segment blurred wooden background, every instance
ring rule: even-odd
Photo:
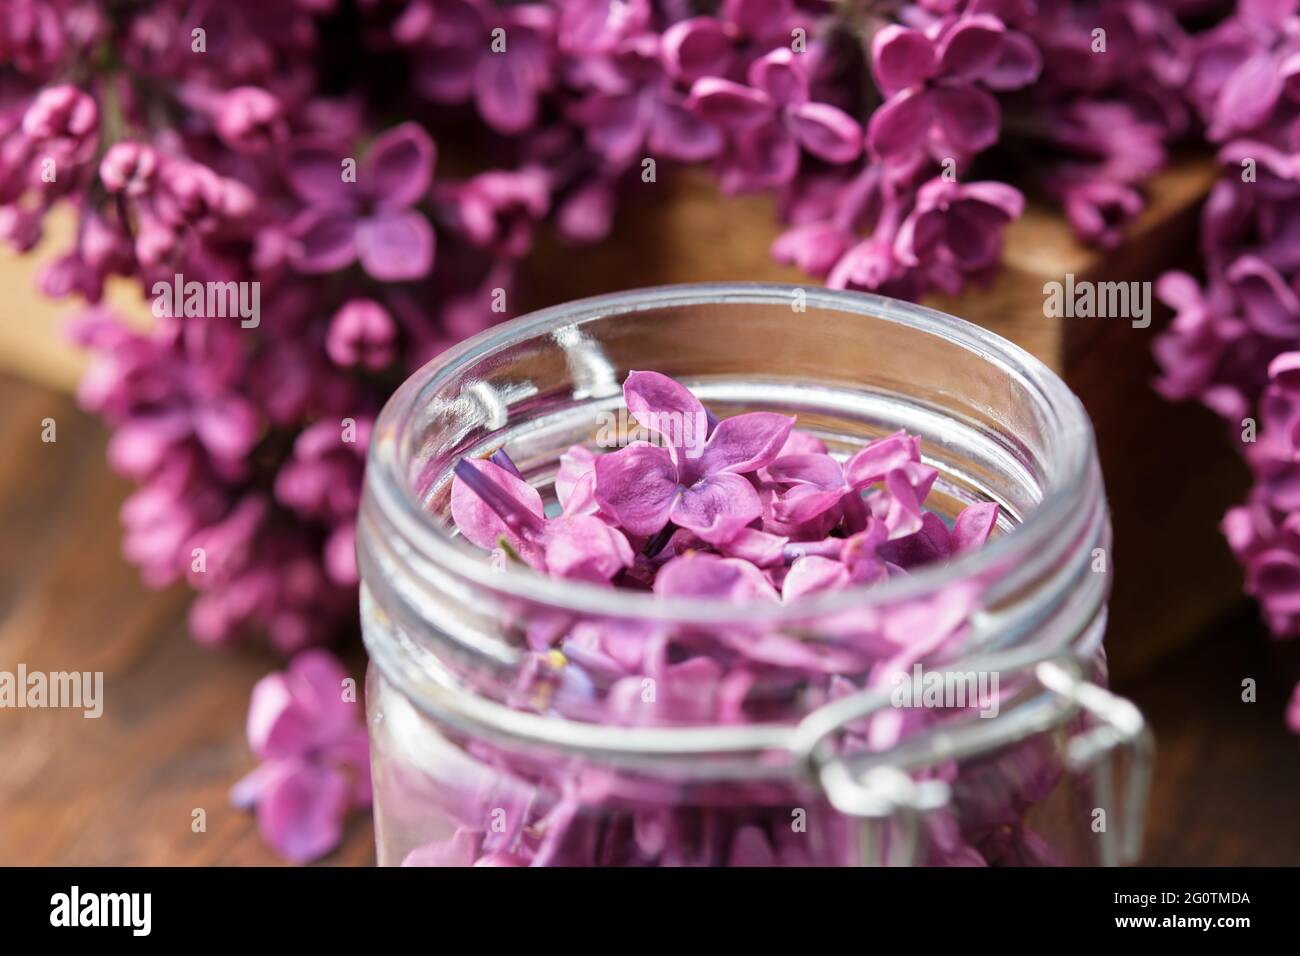
[[[0,711],[0,863],[273,863],[247,815],[228,808],[225,790],[253,764],[242,737],[248,691],[274,661],[257,653],[223,654],[199,649],[185,635],[183,589],[149,593],[119,555],[118,508],[128,489],[103,466],[105,435],[68,397],[82,363],[56,331],[61,312],[31,291],[35,264],[60,242],[55,235],[33,259],[0,261],[0,266],[0,430],[0,669],[105,670],[108,707],[99,721],[60,711]],[[1196,209],[1213,176],[1207,164],[1181,161],[1154,184],[1150,207],[1123,249],[1106,255],[1079,246],[1052,211],[1034,205],[1007,233],[1006,267],[992,287],[933,305],[998,331],[1039,355],[1080,393],[1096,424],[1116,528],[1116,583],[1108,641],[1115,685],[1145,709],[1156,731],[1160,749],[1146,861],[1150,863],[1300,864],[1300,748],[1281,723],[1286,696],[1300,668],[1300,647],[1269,644],[1240,592],[1240,575],[1217,531],[1218,518],[1244,487],[1244,473],[1220,425],[1201,409],[1169,406],[1152,393],[1150,346],[1158,326],[1134,330],[1126,320],[1044,318],[1042,285],[1067,274],[1099,280],[1151,279],[1163,267],[1192,260]],[[667,282],[745,279],[803,283],[803,276],[770,262],[766,250],[777,231],[768,200],[720,200],[706,177],[686,176],[625,208],[611,243],[578,251],[544,240],[530,278],[532,305]],[[332,863],[364,863],[374,860],[367,819],[357,819]],[[131,288],[118,286],[111,295],[122,308],[145,312]],[[58,443],[40,442],[40,421],[47,416],[58,421]],[[1240,680],[1259,680],[1259,703],[1240,702]],[[192,810],[207,811],[207,833],[191,832]],[[349,661],[358,678],[364,662]]]

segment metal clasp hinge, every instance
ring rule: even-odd
[[[1081,678],[1078,662],[1070,657],[1033,664],[1032,678],[1049,694],[1027,704],[1020,720],[1002,722],[976,720],[953,726],[938,726],[899,746],[903,752],[839,754],[831,744],[835,735],[849,724],[885,709],[890,703],[887,694],[877,689],[864,690],[812,711],[795,731],[791,747],[836,812],[859,819],[857,854],[859,865],[915,866],[923,849],[922,830],[924,815],[947,806],[952,789],[942,780],[913,778],[914,773],[945,762],[987,753],[1057,728],[1081,712],[1092,724],[1064,744],[1065,767],[1074,774],[1090,776],[1094,809],[1104,811],[1097,861],[1104,867],[1136,862],[1141,850],[1143,817],[1149,790],[1154,749],[1153,738],[1138,708],[1127,700]],[[1115,806],[1115,757],[1123,751],[1128,755],[1128,772],[1123,803]]]
[[[1065,749],[1066,765],[1076,774],[1091,776],[1094,810],[1104,812],[1098,854],[1101,866],[1115,866],[1136,863],[1142,850],[1144,816],[1149,793],[1154,759],[1154,739],[1139,709],[1130,701],[1080,678],[1077,664],[1048,661],[1037,665],[1036,677],[1042,685],[1078,707],[1092,720],[1093,726],[1071,739]],[[1128,766],[1122,803],[1116,807],[1115,760],[1120,753],[1127,753]]]

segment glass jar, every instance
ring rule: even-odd
[[[1103,638],[1110,569],[1110,525],[1091,426],[1080,403],[1060,379],[1032,356],[982,328],[915,305],[863,294],[739,283],[647,289],[570,303],[503,324],[453,348],[420,370],[389,400],[374,429],[358,536],[378,859],[381,865],[983,865],[1127,862],[1138,852],[1151,752],[1151,738],[1136,707],[1105,690]],[[841,455],[903,427],[920,438],[924,461],[940,472],[926,505],[949,521],[966,504],[994,500],[1001,508],[995,535],[983,548],[908,576],[767,606],[656,596],[543,576],[515,562],[496,560],[456,536],[449,517],[450,477],[458,460],[502,449],[550,503],[559,456],[573,444],[602,444],[621,415],[623,377],[642,368],[682,381],[719,417],[755,410],[782,411]],[[754,665],[739,678],[726,664],[740,649]]]

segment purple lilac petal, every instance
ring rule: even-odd
[[[466,459],[453,479],[451,495],[451,512],[457,528],[466,539],[486,550],[495,550],[502,537],[519,554],[531,563],[537,562],[537,550],[533,538],[539,532],[544,512],[542,500],[536,489],[504,469],[488,461]],[[465,482],[464,469],[471,469],[498,489],[512,508],[504,515]]]
[[[860,489],[882,480],[891,472],[903,468],[907,463],[919,460],[915,439],[900,432],[869,444],[849,459],[844,466],[845,479],[851,488]]]
[[[636,442],[620,450],[598,457],[595,462],[596,484],[595,496],[602,510],[616,518],[620,525],[634,535],[651,535],[662,529],[667,522],[681,492],[677,466],[670,452],[645,442]]]
[[[413,210],[380,213],[358,222],[355,235],[356,253],[362,265],[371,276],[381,281],[408,281],[426,277],[433,266],[435,239],[433,228],[422,214]]]
[[[548,523],[545,544],[545,559],[547,570],[555,576],[604,584],[633,562],[632,548],[622,533],[594,516],[579,515],[571,517],[562,517]]]
[[[783,582],[782,593],[783,600],[788,601],[810,594],[841,587],[848,583],[850,575],[848,569],[838,561],[823,557],[811,555],[799,559],[794,562]]]
[[[933,43],[922,31],[895,24],[888,24],[876,32],[872,39],[872,73],[882,94],[886,97],[890,97],[902,90],[922,84],[935,72],[937,65],[936,51]]]
[[[342,836],[343,821],[349,807],[349,787],[342,774],[330,768],[303,765],[283,772],[265,788],[257,805],[257,818],[260,831],[267,842],[286,859],[296,862],[309,862],[322,856],[338,845]]]
[[[955,552],[964,552],[977,549],[985,544],[996,525],[999,513],[999,506],[995,502],[973,504],[966,507],[956,518],[952,531],[952,547]]]
[[[1002,54],[1005,26],[997,17],[986,14],[978,14],[961,19],[940,41],[938,47],[939,70],[948,80],[971,80],[983,77],[999,60]]]
[[[666,376],[656,372],[631,371],[622,387],[628,410],[637,422],[669,444],[673,461],[682,466],[685,459],[697,457],[704,446],[707,416],[701,403],[690,391]]]
[[[725,76],[734,54],[731,39],[723,23],[715,18],[700,16],[676,22],[664,32],[662,39],[665,66],[674,77],[689,83],[707,76]]]
[[[688,554],[672,559],[661,568],[654,584],[655,594],[664,597],[703,598],[716,598],[739,602],[758,600],[778,601],[779,597],[765,576],[749,562],[703,554]]]
[[[433,179],[436,156],[435,145],[423,128],[416,123],[406,123],[388,130],[375,139],[358,170],[358,181],[369,194],[382,204],[395,208],[404,208],[420,202],[429,192]],[[333,171],[336,180],[340,177],[337,163]]]
[[[753,472],[765,467],[775,460],[793,427],[794,419],[787,416],[764,412],[754,412],[731,417],[720,422],[709,438],[698,460],[686,462],[689,474],[710,475],[722,472],[741,473]]]
[[[688,103],[690,109],[706,120],[733,131],[748,130],[770,119],[773,106],[770,98],[760,90],[718,77],[704,77],[693,84]]]
[[[762,506],[757,493],[749,482],[742,475],[726,472],[718,472],[707,476],[686,488],[672,505],[670,516],[673,523],[690,530],[706,541],[715,544],[723,544],[732,539],[744,527],[761,516]]]
[[[760,568],[775,566],[784,562],[784,551],[788,541],[786,537],[772,534],[753,528],[745,527],[720,546],[725,556],[745,560]]]
[[[886,160],[896,159],[914,154],[924,146],[934,117],[934,102],[925,91],[907,88],[892,96],[872,114],[867,130],[867,142],[874,155]]]
[[[323,207],[312,207],[301,214],[289,225],[289,232],[296,240],[292,254],[296,268],[309,273],[323,273],[336,271],[353,263],[357,259],[356,221],[350,211],[339,211]]]
[[[747,78],[750,86],[766,95],[769,101],[776,106],[797,106],[806,102],[808,98],[808,86],[807,77],[798,55],[788,48],[780,48],[756,60],[748,67]]]
[[[786,122],[796,139],[803,148],[816,157],[830,163],[840,164],[852,162],[862,153],[863,133],[859,124],[846,113],[835,106],[823,103],[802,103],[789,109],[786,115]]]

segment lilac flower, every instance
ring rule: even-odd
[[[41,76],[55,67],[68,51],[70,32],[61,18],[62,11],[53,4],[40,2],[15,3],[7,10],[5,28],[0,34],[0,55],[12,60],[22,72]]]
[[[309,205],[289,224],[289,235],[297,241],[292,256],[296,268],[309,273],[332,272],[358,261],[373,278],[390,282],[424,278],[432,267],[434,256],[434,232],[427,219],[412,207],[427,197],[432,181],[436,147],[421,127],[408,123],[389,130],[377,138],[356,171],[356,182],[343,180],[344,158],[338,150],[324,144],[301,143],[291,147],[285,174],[296,196]]]
[[[22,121],[22,132],[33,146],[48,153],[53,153],[56,160],[70,165],[84,162],[93,152],[98,140],[98,110],[94,99],[75,87],[65,85],[46,88],[32,102],[24,114]]]
[[[397,330],[390,315],[380,304],[370,300],[357,299],[346,302],[332,318],[326,340],[326,350],[333,362],[341,367],[362,366],[371,370],[382,370],[394,361]]]
[[[276,500],[308,519],[343,519],[353,516],[359,503],[359,479],[369,438],[370,419],[363,419],[352,426],[357,434],[345,437],[346,426],[325,419],[303,430],[295,441],[291,458],[282,465],[276,477],[274,489]]]
[[[765,469],[768,481],[777,487],[769,502],[769,515],[772,526],[787,529],[803,526],[839,506],[845,497],[854,491],[844,479],[842,464],[823,452],[781,456]]]
[[[492,461],[466,461],[458,468],[452,491],[452,515],[461,534],[479,546],[492,551],[504,545],[526,563],[559,576],[603,584],[633,562],[632,549],[623,534],[594,515],[568,512],[546,520],[540,496],[528,483]]]
[[[850,163],[862,153],[862,131],[858,123],[836,106],[810,100],[809,79],[802,58],[783,47],[752,62],[747,71],[748,86],[720,77],[702,77],[693,83],[688,106],[701,117],[725,128],[729,135],[727,152],[722,160],[721,185],[726,192],[746,191],[787,184],[798,174],[801,149],[831,164]]]
[[[1251,468],[1256,483],[1245,502],[1226,513],[1221,528],[1246,575],[1246,590],[1256,598],[1269,628],[1280,637],[1300,635],[1300,540],[1296,533],[1300,496],[1296,494],[1295,456],[1296,358],[1300,344],[1300,235],[1294,226],[1300,197],[1300,170],[1293,161],[1296,124],[1300,117],[1296,36],[1300,28],[1300,14],[1293,0],[1240,3],[1234,14],[1193,39],[1188,92],[1211,141],[1221,145],[1218,158],[1225,171],[1202,211],[1201,235],[1206,271],[1203,287],[1185,273],[1166,273],[1156,286],[1160,298],[1176,310],[1175,319],[1153,347],[1162,372],[1156,386],[1168,399],[1197,399],[1225,419]],[[1253,442],[1242,429],[1257,419],[1260,433]]]
[[[550,191],[546,175],[540,169],[526,168],[516,172],[490,171],[474,177],[450,191],[454,196],[455,221],[459,229],[471,243],[497,256],[512,259],[522,258],[530,251],[534,229],[547,213],[550,205]]]
[[[997,137],[1001,114],[995,97],[977,83],[997,89],[1017,89],[1034,81],[1041,67],[1036,48],[1025,39],[1009,33],[1001,20],[989,14],[972,14],[953,21],[939,21],[932,30],[924,31],[896,25],[884,26],[872,39],[872,73],[880,90],[887,100],[871,118],[866,139],[873,153],[888,162],[907,160],[923,150],[939,161],[950,156],[962,162],[989,147]]]
[[[879,515],[890,537],[912,534],[919,530],[922,515],[920,505],[937,474],[934,469],[920,463],[919,442],[902,432],[869,444],[843,464],[823,452],[782,456],[766,468],[768,480],[786,488],[771,499],[771,518],[783,525],[801,525],[834,508],[846,508],[848,504],[859,502],[858,492],[878,482],[885,482],[889,489],[889,503]],[[864,529],[868,519],[868,512],[855,503],[855,510],[843,512],[847,530],[855,533]]]
[[[327,568],[320,544],[303,531],[271,533],[259,526],[256,552],[234,555],[237,568],[225,583],[205,582],[190,610],[188,622],[192,636],[203,644],[223,646],[252,631],[266,636],[275,651],[288,656],[333,637],[348,610],[356,610],[347,590],[355,586],[355,574],[335,559]]]
[[[1095,180],[1132,187],[1139,184],[1164,167],[1166,130],[1158,120],[1144,115],[1134,107],[1120,100],[1074,102],[1048,116],[1048,134],[1055,145],[1076,154],[1078,158],[1060,163],[1051,175],[1064,179]]]
[[[210,243],[229,241],[247,226],[257,206],[253,191],[241,181],[222,176],[204,164],[174,155],[162,154],[153,148],[125,141],[109,149],[100,164],[99,174],[109,193],[122,195],[134,210],[138,221],[133,250],[138,265],[145,274],[165,262],[178,263],[189,256],[203,262]],[[115,210],[122,235],[131,234],[120,220],[126,205]],[[213,261],[213,272],[221,270]]]
[[[1042,156],[1036,164],[1045,194],[1066,205],[1070,221],[1088,243],[1113,244],[1144,203],[1142,184],[1166,162],[1167,146],[1192,127],[1186,96],[1193,67],[1193,44],[1170,5],[1140,0],[1126,5],[1052,0],[1037,5],[1032,14],[1007,15],[1007,22],[1022,31],[1041,52],[1042,75],[1031,91],[1038,115],[1012,114],[1004,131]],[[1098,27],[1105,32],[1106,53],[1094,53]]]
[[[222,396],[208,396],[187,406],[160,407],[150,414],[137,416],[115,433],[108,450],[109,463],[121,474],[138,479],[153,475],[169,459],[191,446],[200,449],[210,458],[213,466],[233,476],[244,473],[247,456],[260,435],[261,421],[256,409],[242,396],[233,393]]]
[[[236,784],[231,792],[232,803],[241,808],[255,808],[262,837],[279,853],[294,862],[308,862],[328,853],[341,841],[344,821],[351,809],[368,807],[371,799],[368,738],[353,683],[348,691],[345,671],[330,654],[313,649],[295,656],[286,672],[267,675],[253,688],[247,731],[250,747],[263,764]]]
[[[814,437],[792,430],[792,419],[766,413],[749,413],[714,423],[690,391],[658,372],[631,372],[624,384],[625,399],[639,423],[665,447],[641,441],[602,456],[576,445],[562,456],[554,487],[562,513],[548,520],[542,498],[501,450],[486,460],[465,460],[456,465],[451,496],[452,515],[460,535],[487,551],[502,552],[548,574],[622,586],[649,586],[657,595],[782,600],[851,584],[871,583],[981,546],[997,524],[998,508],[992,502],[970,505],[949,526],[922,506],[939,473],[921,461],[919,441],[902,431],[870,443],[841,463]],[[770,636],[757,652],[789,661],[802,656]],[[589,666],[610,670],[591,642],[574,645]],[[634,556],[628,538],[642,546]],[[814,654],[818,668],[828,663]]]
[[[1166,164],[1164,142],[1168,137],[1167,129],[1128,104],[1117,101],[1097,102],[1083,101],[1051,113],[1048,134],[1056,146],[1072,153],[1072,158],[1058,161],[1043,178],[1045,192],[1062,203],[1068,221],[1082,240],[1106,248],[1114,248],[1122,241],[1124,228],[1135,219],[1145,204],[1138,186]]]
[[[583,85],[592,87],[573,108],[572,115],[581,124],[587,144],[615,170],[621,171],[646,156],[659,156],[684,162],[697,162],[715,157],[723,146],[723,137],[715,125],[690,111],[685,93],[679,92],[669,75],[681,52],[673,43],[675,35],[671,28],[659,42],[648,36],[641,42],[630,42],[611,53],[598,72],[582,79]],[[669,62],[669,73],[660,64],[661,58]]]
[[[1136,217],[1144,205],[1140,194],[1131,187],[1115,182],[1102,179],[1076,179],[1062,178],[1048,188],[1058,193],[1063,203],[1068,221],[1081,238],[1103,248],[1116,248],[1122,241],[1124,227]]]
[[[539,95],[551,84],[551,46],[555,25],[555,12],[543,4],[524,4],[500,7],[488,1],[472,3],[462,0],[429,0],[411,5],[394,28],[400,42],[430,48],[420,62],[416,80],[419,90],[437,103],[460,103],[472,98],[485,122],[500,133],[517,135],[533,125],[537,118]],[[505,49],[493,49],[498,37]]]
[[[262,153],[286,139],[288,132],[288,124],[284,117],[282,105],[275,96],[257,87],[248,86],[226,91],[215,105],[215,128],[221,139],[237,152],[253,154]]]
[[[995,265],[1001,248],[1001,229],[1009,221],[1019,217],[1023,209],[1023,195],[1014,188],[998,182],[957,183],[935,178],[918,189],[916,206],[903,222],[895,239],[894,253],[904,265],[922,266],[933,283],[950,292],[959,291],[963,277],[985,273]]]
[[[1229,313],[1236,308],[1226,288],[1217,285],[1208,290],[1214,300],[1208,299],[1189,274],[1173,271],[1162,276],[1156,286],[1157,297],[1176,311],[1169,333],[1159,338],[1153,347],[1163,374],[1155,384],[1158,391],[1171,401],[1199,397],[1206,401],[1211,388],[1223,389],[1232,387],[1215,384],[1221,366],[1236,342],[1242,341],[1246,334],[1245,324]],[[1232,403],[1233,412],[1224,411],[1225,417],[1234,417],[1238,408],[1243,415],[1249,403],[1246,396],[1238,392]]]
[[[1221,141],[1255,129],[1266,123],[1284,95],[1295,101],[1300,91],[1293,78],[1300,72],[1300,62],[1295,61],[1294,32],[1296,5],[1288,0],[1240,3],[1236,16],[1222,23],[1199,39],[1197,59],[1192,78],[1192,94],[1209,124],[1208,135],[1212,141]]]
[[[775,459],[794,422],[788,417],[767,413],[750,413],[722,421],[703,442],[698,426],[707,416],[696,398],[672,380],[653,372],[632,372],[624,384],[624,394],[630,410],[650,430],[671,442],[666,449],[642,441],[596,459],[596,497],[602,508],[616,517],[621,525],[634,535],[654,535],[670,521],[713,543],[725,543],[762,513],[759,495],[741,473],[765,467]],[[669,422],[681,424],[673,435]]]

